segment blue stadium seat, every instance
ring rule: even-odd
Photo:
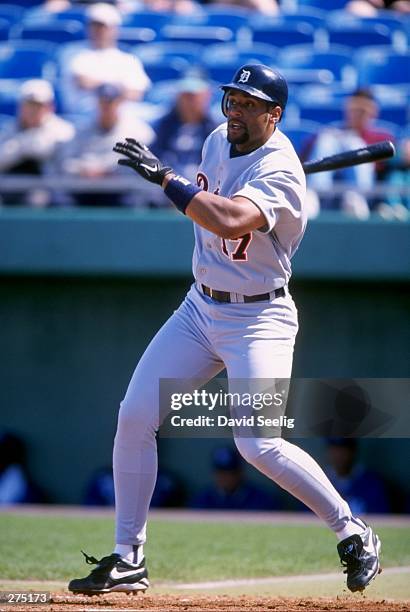
[[[227,27],[231,29],[236,33],[242,28],[247,28],[251,17],[253,13],[247,9],[243,10],[235,10],[235,7],[221,6],[213,5],[207,7],[204,24],[205,25],[217,27]]]
[[[326,50],[320,51],[314,50],[310,45],[301,45],[283,49],[280,53],[277,62],[278,67],[283,69],[314,70],[324,70],[331,74],[335,83],[341,83],[346,87],[350,87],[356,82],[357,74],[354,64],[351,50],[345,46],[333,45]]]
[[[202,57],[203,64],[207,71],[211,79],[218,83],[223,83],[231,80],[237,69],[242,65],[248,63],[263,63],[269,65],[273,63],[278,52],[277,48],[267,44],[261,43],[256,43],[246,48],[235,44],[217,45],[209,46],[205,51]]]
[[[221,65],[215,65],[207,67],[207,69],[209,76],[215,83],[220,84],[226,83],[231,81],[233,76],[236,71],[238,67],[238,62],[234,62]]]
[[[291,125],[287,126],[286,123],[282,126],[280,124],[280,128],[291,141],[298,155],[302,153],[305,146],[316,137],[318,133],[323,127],[322,124],[311,121],[303,121],[297,126]]]
[[[410,88],[408,91],[399,87],[386,85],[381,85],[377,86],[373,86],[372,90],[378,102],[380,111],[380,119],[393,123],[397,126],[405,127],[410,121]]]
[[[0,110],[0,133],[12,119],[10,115],[11,114],[2,114]],[[1,103],[1,94],[0,96],[0,105]]]
[[[379,116],[382,121],[395,125],[397,132],[397,127],[404,127],[409,124],[410,119],[410,115],[409,108],[410,108],[409,101],[405,103],[399,103],[395,102],[389,103],[387,102],[380,104]]]
[[[298,7],[304,8],[308,6],[313,7],[324,10],[340,10],[344,8],[349,0],[298,0]]]
[[[27,24],[23,23],[14,26],[10,32],[10,39],[39,40],[60,43],[66,43],[84,39],[85,35],[84,26],[80,21],[63,21],[51,20],[43,23],[33,22]]]
[[[172,21],[173,15],[169,13],[165,13],[152,11],[144,11],[127,14],[123,19],[123,27],[147,27],[159,32],[161,28]]]
[[[70,21],[72,20],[82,22],[85,26],[87,20],[86,8],[84,4],[82,9],[80,5],[76,8],[70,8],[64,11],[58,12],[50,12],[44,9],[42,6],[33,8],[25,11],[21,20],[25,24],[52,21]]]
[[[277,56],[278,50],[275,46],[263,43],[255,43],[248,46],[238,45],[235,42],[230,44],[218,44],[207,47],[203,53],[202,60],[205,66],[215,66],[220,64],[237,62],[237,69],[241,64],[248,63],[258,63],[271,64]]]
[[[171,25],[183,25],[187,26],[192,25],[206,27],[221,28],[227,28],[233,32],[235,38],[240,40],[243,36],[250,41],[250,36],[248,24],[253,12],[248,9],[225,5],[214,5],[206,5],[202,12],[191,14],[175,14],[172,18]]]
[[[392,45],[394,33],[384,24],[363,23],[358,21],[347,25],[342,22],[336,25],[328,25],[327,31],[328,33],[328,40],[330,44],[339,44],[357,48],[372,45]]]
[[[353,92],[353,89],[349,91],[342,87],[335,85],[331,87],[320,85],[307,85],[299,89],[298,94],[299,98],[307,103],[311,101],[314,103],[317,102],[323,103],[330,102],[333,100],[345,99],[349,94]]]
[[[155,42],[138,45],[131,50],[137,55],[144,65],[153,64],[165,63],[170,60],[181,59],[185,61],[185,65],[200,63],[203,50],[202,46],[194,43],[179,43],[159,41],[153,41]]]
[[[288,83],[293,86],[297,85],[299,86],[308,85],[312,86],[317,85],[335,86],[333,73],[329,70],[325,69],[311,68],[297,68],[280,66],[280,70],[285,77]],[[273,67],[277,67],[277,63],[276,66],[274,64]]]
[[[123,26],[128,27],[147,27],[152,28],[159,32],[164,27],[170,25],[174,27],[184,27],[188,28],[195,27],[223,27],[231,29],[235,32],[242,27],[247,25],[249,19],[253,12],[239,7],[219,6],[208,6],[204,9],[197,12],[185,14],[175,13],[162,13],[150,11],[146,11],[136,12],[126,15],[123,20]]]
[[[169,80],[163,80],[158,83],[154,83],[152,87],[147,91],[144,97],[144,102],[152,104],[162,104],[169,105],[174,99],[177,91],[178,83],[178,79],[171,79]]]
[[[185,72],[189,66],[189,64],[185,65],[178,61],[173,63],[171,60],[168,64],[160,63],[145,64],[144,67],[147,74],[153,83],[166,80],[174,79],[178,79],[182,78]]]
[[[410,23],[409,19],[404,17],[400,18],[399,14],[394,14],[394,11],[381,11],[379,10],[376,15],[369,17],[361,17],[345,11],[334,11],[329,13],[327,23],[329,30],[342,27],[351,28],[360,27],[367,28],[377,26],[381,26],[381,28],[387,28],[389,35],[389,40],[382,44],[391,44],[396,51],[404,51],[409,46],[406,37],[406,25]],[[378,40],[374,42],[370,41],[363,44],[381,44]],[[352,43],[352,46],[359,46]]]
[[[289,23],[294,22],[308,23],[316,28],[320,28],[324,26],[327,18],[327,11],[322,10],[312,7],[307,6],[305,7],[299,7],[295,10],[290,11],[285,8],[280,14],[281,19]],[[262,15],[258,15],[257,18],[262,19],[267,16]]]
[[[209,16],[218,15],[222,15],[228,17],[229,19],[233,18],[234,19],[237,17],[241,19],[245,19],[249,20],[255,12],[248,8],[236,5],[222,4],[224,3],[219,4],[215,3],[213,4],[208,4],[203,7],[205,14]]]
[[[410,52],[397,53],[388,48],[378,47],[380,48],[366,48],[358,52],[355,63],[358,71],[359,84],[363,85],[382,84],[401,85],[409,87],[409,78]]]
[[[379,120],[394,124],[396,131],[399,126],[405,126],[410,118],[409,94],[399,88],[390,86],[372,86],[371,90],[377,101],[379,108]],[[297,97],[301,101],[306,105],[312,104],[317,105],[318,103],[325,104],[334,104],[338,106],[345,101],[346,97],[353,92],[348,92],[344,89],[319,86],[307,86],[299,89]]]
[[[156,38],[157,34],[154,29],[143,27],[122,27],[119,29],[118,40],[119,43],[133,46],[134,45],[153,42]]]
[[[358,22],[364,24],[379,24],[387,26],[391,30],[399,29],[403,27],[407,21],[404,17],[400,18],[399,14],[394,11],[384,10],[378,10],[376,14],[372,16],[361,16],[342,10],[334,10],[327,13],[326,21],[329,27],[341,24],[347,26]]]
[[[43,2],[43,0],[13,0],[13,4],[15,4],[19,6],[27,9],[32,7],[41,5]]]
[[[295,23],[291,24],[280,21],[276,24],[272,23],[266,24],[258,24],[254,22],[252,26],[252,38],[254,42],[261,42],[271,44],[280,47],[303,44],[313,44],[315,32],[314,28],[311,24],[305,23]]]
[[[7,20],[10,25],[20,22],[23,17],[24,12],[22,8],[16,5],[12,4],[0,4],[0,19]]]
[[[53,13],[50,14],[55,19],[59,21],[74,20],[79,21],[84,24],[86,24],[88,20],[86,8],[83,4],[83,8],[81,8],[81,5],[75,8],[70,8],[64,11]]]
[[[342,121],[344,116],[344,107],[343,100],[338,100],[334,99],[328,102],[324,101],[320,101],[313,103],[310,99],[308,102],[304,102],[299,98],[298,102],[299,108],[299,116],[302,121],[307,120],[323,124],[328,124],[337,121]]]
[[[4,87],[2,82],[0,89],[0,113],[4,116],[8,116],[10,120],[10,116],[14,116],[16,112],[18,101],[19,90],[18,83],[8,83],[9,87]]]
[[[57,45],[48,42],[40,41],[28,41],[15,40],[0,44],[0,79],[12,79],[45,78],[51,80],[55,77],[56,65],[55,61],[57,49]]]
[[[0,16],[0,41],[7,40],[9,36],[10,24],[7,20],[3,19]]]
[[[405,45],[403,49],[410,49],[410,18],[405,22],[404,26],[404,30],[403,34],[404,34]]]
[[[207,45],[219,43],[225,43],[233,41],[235,36],[233,31],[226,27],[203,26],[181,25],[174,25],[170,24],[163,27],[160,32],[160,38],[165,41],[180,42],[198,43],[203,45]]]

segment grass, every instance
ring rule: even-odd
[[[152,520],[149,525],[148,542],[145,549],[151,575],[158,582],[181,582],[330,572],[339,571],[335,537],[326,529],[313,525],[282,525],[200,522],[183,523],[178,521]],[[65,580],[86,575],[91,567],[85,565],[80,549],[98,558],[112,551],[113,531],[113,522],[112,518],[13,515],[0,513],[0,576],[2,580]],[[377,530],[383,541],[383,567],[410,565],[410,529],[403,527],[385,527]]]

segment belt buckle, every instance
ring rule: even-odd
[[[213,297],[213,289],[211,288],[209,288],[209,296],[211,299],[215,299]]]

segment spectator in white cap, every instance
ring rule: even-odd
[[[88,40],[85,45],[81,44],[80,49],[76,43],[71,46],[72,52],[68,51],[61,55],[61,64],[66,81],[65,93],[63,102],[68,112],[88,112],[95,109],[96,101],[94,94],[97,88],[104,84],[112,84],[122,88],[126,99],[138,101],[150,85],[150,81],[140,61],[137,57],[118,48],[118,28],[121,23],[121,15],[115,6],[105,3],[95,3],[87,11],[88,24],[87,31]]]
[[[38,175],[43,174],[45,164],[54,154],[60,144],[71,139],[74,134],[74,128],[70,123],[57,116],[54,111],[54,92],[49,82],[41,79],[34,79],[25,82],[21,87],[19,104],[16,118],[10,122],[0,134],[0,172],[8,174],[21,174]],[[15,196],[4,196],[3,203],[30,203],[30,194],[24,196],[20,194]]]

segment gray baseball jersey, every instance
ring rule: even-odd
[[[295,151],[289,140],[278,128],[264,145],[252,152],[245,154],[232,154],[232,148],[227,139],[227,123],[213,130],[204,143],[202,159],[197,178],[198,185],[204,189],[229,198],[236,195],[246,197],[257,205],[265,216],[267,226],[234,240],[223,239],[196,224],[194,228],[196,241],[193,259],[193,273],[197,281],[214,289],[252,295],[268,292],[287,284],[291,274],[290,260],[302,239],[306,224],[306,214],[304,206],[306,187],[305,174]]]

